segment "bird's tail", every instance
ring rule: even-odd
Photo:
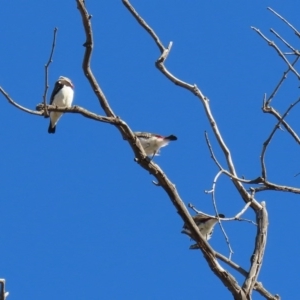
[[[177,137],[173,135],[171,135],[166,137],[163,139],[173,141],[177,140]]]
[[[51,120],[48,128],[48,133],[53,134],[54,134],[56,130],[56,126],[52,127],[51,122]]]

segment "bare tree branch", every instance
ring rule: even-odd
[[[261,268],[266,244],[267,237],[268,217],[265,202],[263,202],[261,211],[257,215],[257,223],[258,225],[255,245],[255,249],[252,257],[252,261],[249,273],[242,287],[245,292],[245,294],[251,298],[251,294],[258,277]]]
[[[282,120],[281,123],[283,126],[291,135],[298,144],[300,144],[300,139],[296,132],[292,129],[286,121],[282,119],[281,115],[272,107],[268,106],[263,106],[263,112],[268,113],[269,113],[275,116],[278,121]]]
[[[266,151],[268,146],[276,131],[279,127],[283,119],[287,116],[291,109],[297,105],[300,101],[300,97],[296,102],[291,104],[282,117],[275,126],[271,133],[267,139],[263,144],[261,155],[261,159],[262,177],[265,181],[267,177],[267,175],[265,163],[265,159],[264,161]]]
[[[223,255],[217,252],[216,253],[216,257],[231,267],[245,277],[248,276],[248,272],[237,264]],[[267,291],[263,286],[261,282],[256,282],[254,286],[254,290],[255,290],[258,292],[264,297],[269,300],[280,300],[280,296],[278,295],[274,295],[274,296]]]
[[[272,93],[270,95],[267,101],[264,101],[264,103],[263,108],[264,106],[268,107],[269,106],[271,101],[277,93],[282,84],[287,77],[288,74],[291,70],[289,66],[288,69],[284,72],[282,77],[279,81],[279,82],[276,86]],[[291,65],[294,66],[298,61],[300,57],[298,55],[294,60]]]
[[[78,8],[81,15],[86,37],[86,41],[83,45],[85,48],[85,52],[82,66],[84,73],[88,80],[94,92],[97,97],[102,108],[105,112],[107,116],[112,117],[116,117],[111,109],[107,100],[104,94],[92,72],[90,65],[93,48],[93,36],[91,22],[91,17],[85,7],[85,0],[76,0],[77,4],[77,8]]]
[[[271,27],[270,32],[271,32],[278,38],[289,48],[293,51],[293,53],[289,55],[297,54],[295,55],[299,55],[298,49],[297,51],[294,47],[293,47],[285,40],[273,29]]]
[[[297,194],[300,194],[300,189],[298,188],[288,186],[284,186],[272,183],[266,180],[265,182],[264,180],[264,186],[259,187],[255,188],[250,188],[252,189],[256,192],[260,192],[269,190],[285,192],[289,192]]]
[[[226,158],[230,173],[237,178],[234,166],[231,156],[230,152],[222,138],[222,137],[215,121],[210,110],[209,101],[203,94],[197,86],[189,84],[177,78],[166,69],[164,63],[169,54],[172,44],[171,42],[167,48],[160,44],[159,48],[161,55],[156,62],[156,67],[169,79],[177,85],[187,89],[196,95],[201,101],[204,107],[206,114],[216,138]],[[246,299],[246,295],[244,293],[236,283],[231,281],[217,273],[216,274],[229,289],[232,293],[235,299]],[[126,7],[139,23],[144,28],[149,32],[153,32],[150,26],[140,17],[136,11],[129,2],[128,0],[122,0],[122,1]],[[244,188],[241,183],[233,178],[233,182],[236,187],[241,195],[245,202],[251,201],[251,196]],[[254,201],[250,204],[255,211],[259,211],[261,209],[261,205],[257,201],[252,199]],[[151,35],[155,40],[156,35]]]
[[[196,238],[199,245],[200,246],[205,257],[211,267],[225,283],[227,285],[238,295],[241,290],[236,281],[231,275],[220,266],[215,258],[214,251],[206,241],[202,237],[198,228],[188,212],[182,200],[181,200],[175,187],[157,165],[153,161],[149,162],[149,159],[147,159],[140,143],[126,123],[120,120],[120,124],[116,126],[126,138],[134,151],[137,158],[137,162],[145,169],[155,176],[158,183],[162,186],[169,196],[172,202],[185,222],[189,227],[192,233]],[[85,30],[87,42],[83,45],[86,47],[83,64],[83,70],[93,89],[99,101],[107,116],[111,117],[115,116],[97,82],[92,73],[90,66],[90,59],[92,52],[93,45],[92,34],[92,30],[90,20],[90,16],[87,11],[83,0],[76,0],[78,8],[80,12]]]
[[[45,88],[43,96],[44,111],[45,109],[44,116],[47,117],[48,117],[48,113],[46,105],[47,105],[47,91],[49,87],[48,80],[48,69],[52,61],[52,59],[56,43],[56,36],[58,28],[54,28],[54,30],[52,46],[50,54],[48,61],[45,65]]]
[[[0,86],[0,91],[8,101],[10,103],[19,109],[20,109],[25,112],[36,115],[41,115],[39,116],[43,115],[43,113],[36,111],[28,109],[18,104],[14,101],[12,99],[8,94],[9,93],[6,93],[4,89]]]
[[[287,59],[283,53],[275,43],[267,38],[264,34],[262,34],[260,30],[252,26],[251,25],[251,29],[252,29],[258,33],[266,42],[267,40],[268,45],[274,48],[279,55],[285,62],[289,67],[293,73],[297,76],[298,79],[300,79],[300,75],[299,74],[295,69],[290,63]]]
[[[273,13],[278,17],[290,27],[299,38],[300,36],[300,32],[292,25],[284,18],[274,10],[270,7],[266,8],[271,11]]]

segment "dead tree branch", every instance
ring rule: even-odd
[[[224,153],[230,173],[235,177],[237,177],[235,169],[230,152],[225,143],[218,128],[217,124],[211,112],[208,99],[195,84],[193,85],[187,83],[179,79],[169,72],[165,67],[164,63],[168,56],[172,45],[171,41],[166,49],[161,43],[158,45],[161,55],[156,62],[156,67],[170,80],[177,85],[186,89],[190,91],[198,97],[201,101],[204,107],[208,120],[220,147]],[[150,33],[155,42],[159,40],[153,30],[146,22],[136,11],[133,7],[128,0],[121,0],[125,6],[130,12],[138,22],[146,31]],[[234,282],[215,272],[216,274],[232,293],[235,299],[247,299],[247,297],[243,290]],[[235,186],[246,203],[252,200],[251,206],[257,213],[261,210],[261,206],[256,200],[252,199],[251,195],[247,192],[241,183],[233,178],[232,180]],[[209,265],[211,265],[208,260]],[[215,271],[214,269],[211,270]]]
[[[43,101],[45,113],[44,114],[45,117],[48,117],[47,104],[47,91],[49,87],[48,78],[48,70],[50,65],[52,61],[52,58],[53,56],[56,43],[56,36],[58,28],[54,28],[54,30],[52,46],[50,54],[48,61],[45,65],[45,88],[43,96]]]
[[[268,217],[265,204],[263,201],[261,211],[257,215],[257,232],[254,252],[252,258],[250,270],[246,279],[242,287],[246,294],[251,300],[251,294],[258,277],[262,264],[263,257],[265,249],[267,237]]]
[[[252,29],[256,32],[267,42],[269,46],[273,47],[279,55],[285,62],[291,70],[297,77],[299,79],[300,79],[300,75],[299,74],[296,70],[291,64],[280,49],[274,42],[270,40],[258,29],[252,26],[251,29]]]
[[[275,126],[274,128],[267,139],[263,144],[261,155],[261,160],[262,176],[263,180],[266,180],[267,176],[267,173],[265,163],[265,155],[267,148],[271,141],[275,133],[280,126],[281,123],[284,118],[286,117],[293,107],[294,107],[300,102],[300,98],[294,103],[292,103]]]
[[[229,281],[230,283],[229,287],[234,290],[237,295],[239,294],[241,290],[236,281],[232,276],[219,265],[215,257],[215,252],[206,241],[204,241],[198,229],[198,228],[189,214],[174,185],[154,162],[147,159],[140,143],[129,127],[124,121],[120,120],[120,124],[115,125],[130,144],[135,154],[137,162],[145,169],[154,176],[161,187],[165,190],[184,221],[189,227],[192,233],[196,238],[199,245],[200,246],[205,257],[211,267],[223,281],[227,286]],[[108,117],[115,117],[115,115],[110,107],[106,98],[93,75],[90,66],[90,60],[93,48],[92,29],[90,20],[90,16],[86,8],[83,0],[76,0],[78,8],[80,12],[85,30],[86,38],[84,45],[86,49],[83,62],[83,70],[100,103],[101,106]]]
[[[270,7],[266,8],[269,10],[273,13],[280,19],[290,27],[299,38],[300,36],[300,32],[291,24],[284,18],[274,10]]]
[[[13,100],[8,94],[9,93],[6,93],[4,89],[0,86],[0,91],[8,101],[11,104],[21,110],[28,113],[41,116],[42,114],[43,116],[43,113],[36,111],[28,109],[20,105]]]

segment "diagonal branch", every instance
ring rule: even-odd
[[[154,31],[145,21],[137,12],[134,8],[129,2],[130,1],[123,1],[123,3],[129,11],[136,19],[141,26],[149,33],[157,45],[161,53],[163,53],[165,49],[162,43],[159,38]],[[137,16],[138,18],[135,17]]]
[[[253,191],[258,192],[273,190],[274,191],[288,192],[298,194],[300,194],[300,189],[298,188],[287,186],[280,185],[272,183],[266,180],[265,182],[264,180],[264,186],[259,187],[255,188],[252,188]]]
[[[266,42],[267,40],[268,45],[274,48],[279,55],[285,62],[296,76],[297,76],[298,79],[300,79],[300,75],[299,74],[295,69],[290,63],[287,59],[283,53],[275,43],[267,38],[260,30],[252,26],[251,29],[252,29],[258,33]]]
[[[270,103],[278,91],[284,81],[287,77],[287,75],[291,70],[289,66],[288,69],[284,72],[282,77],[279,81],[279,82],[269,97],[264,103],[263,107],[267,107],[271,104]],[[294,61],[293,61],[291,65],[294,66],[298,61],[300,57],[298,55]]]
[[[136,161],[151,174],[154,175],[160,185],[167,193],[176,209],[195,237],[203,253],[211,268],[221,278],[225,285],[229,287],[238,296],[241,290],[235,279],[226,271],[220,266],[215,257],[215,252],[207,242],[203,240],[203,239],[198,228],[189,214],[174,185],[154,162],[147,159],[140,143],[126,123],[121,120],[117,127],[122,135],[126,137],[132,148],[136,156]],[[92,73],[90,66],[90,57],[92,53],[93,46],[92,31],[90,20],[90,16],[85,6],[84,0],[76,0],[78,8],[80,12],[85,30],[87,42],[83,45],[86,47],[83,64],[83,70],[102,106],[108,117],[115,116],[97,82]]]
[[[294,30],[294,32],[299,38],[300,36],[300,32],[291,24],[284,18],[274,10],[270,7],[266,8],[269,10],[282,20],[284,22],[293,30]]]
[[[293,47],[284,39],[273,29],[271,27],[270,32],[272,33],[279,39],[290,49],[293,51],[293,54],[299,55],[298,49],[297,51],[294,47]]]
[[[170,80],[177,85],[186,89],[187,89],[198,97],[201,101],[203,105],[208,119],[219,145],[223,152],[225,156],[230,173],[237,178],[235,169],[230,152],[225,143],[218,128],[217,124],[211,112],[208,99],[201,91],[196,85],[192,85],[185,82],[176,77],[167,70],[164,63],[168,56],[172,45],[172,41],[167,48],[163,47],[159,47],[161,55],[156,62],[156,67]],[[244,200],[246,202],[252,201],[251,206],[257,213],[261,209],[261,205],[255,200],[251,199],[251,195],[247,192],[240,182],[234,179],[232,181],[237,189]],[[245,299],[246,296],[239,286],[232,282],[227,280],[223,277],[216,273],[216,274],[221,280],[230,290],[236,299]],[[129,2],[128,0],[122,0],[123,3],[130,12],[139,23],[143,27],[149,32],[149,28],[153,31],[149,25],[140,17],[136,11]],[[155,37],[157,36],[155,33]],[[214,269],[211,270],[215,271]],[[155,38],[151,35],[155,39]]]
[[[292,129],[286,121],[282,119],[282,117],[273,107],[267,106],[264,105],[263,108],[262,107],[264,113],[269,113],[275,116],[278,121],[282,120],[281,123],[286,130],[288,131],[298,144],[300,144],[300,139],[296,132]]]
[[[173,42],[170,42],[168,48],[162,47],[164,48],[159,47],[161,55],[156,62],[156,67],[170,80],[175,84],[179,86],[188,90],[198,97],[202,103],[207,117],[216,138],[225,156],[230,173],[237,177],[234,165],[232,159],[231,154],[222,137],[216,122],[211,112],[209,104],[209,100],[201,91],[195,84],[193,85],[183,81],[176,77],[167,70],[164,63],[168,56]],[[151,28],[138,14],[128,0],[122,0],[123,3],[130,12],[139,23],[149,32],[149,28]],[[242,185],[241,183],[233,179],[233,183],[239,192],[245,202],[251,201],[251,197]],[[256,201],[252,201],[251,207],[255,209],[260,209],[260,204]],[[150,30],[153,31],[153,29]]]
[[[263,144],[261,156],[262,177],[265,181],[267,177],[266,167],[265,164],[265,159],[264,161],[266,151],[268,146],[270,143],[274,135],[278,128],[280,128],[280,125],[283,119],[287,116],[291,109],[297,105],[300,101],[300,97],[295,103],[292,103],[275,126],[274,128],[267,139]]]

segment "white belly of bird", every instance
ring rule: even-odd
[[[166,146],[169,142],[169,140],[166,140],[162,138],[152,137],[151,137],[147,139],[145,138],[139,138],[140,141],[145,151],[148,156],[153,155],[155,152],[155,156],[158,156],[159,154],[159,149],[162,147]]]
[[[64,86],[56,95],[52,105],[60,107],[71,107],[73,100],[74,92],[72,88],[67,86]],[[62,114],[61,112],[52,112],[50,113],[51,123],[53,127],[54,127],[60,118]]]
[[[212,220],[210,221],[209,221],[203,224],[203,223],[198,226],[201,234],[206,240],[209,240],[211,238],[213,231],[213,227],[216,222],[216,220]]]

